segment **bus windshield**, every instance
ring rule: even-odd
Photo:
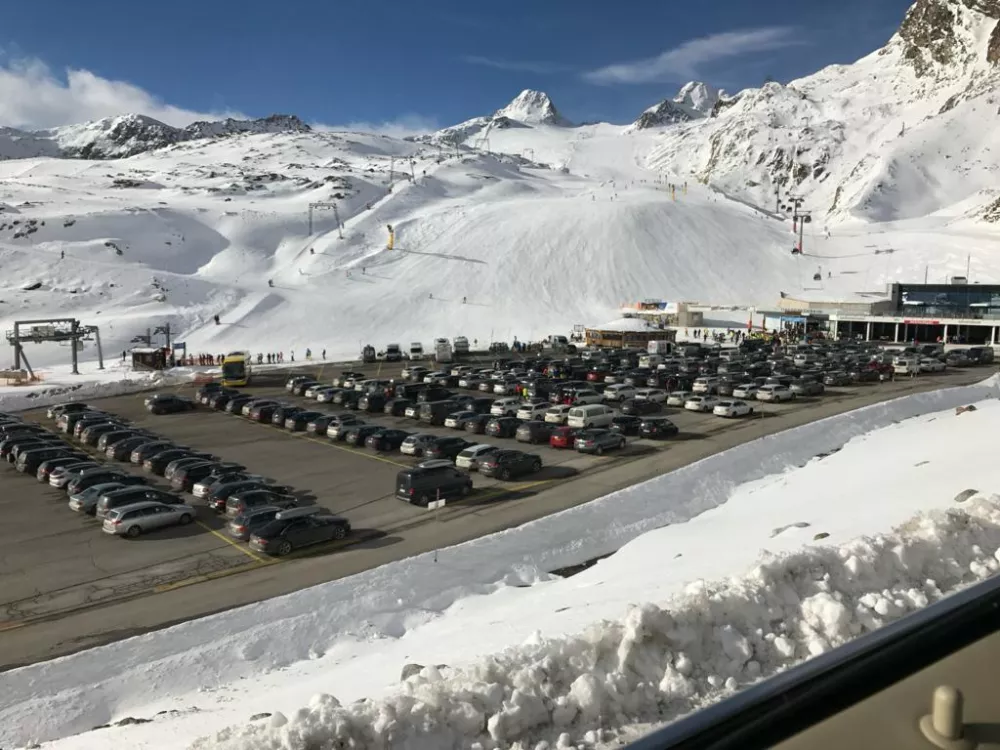
[[[224,378],[239,379],[245,377],[246,372],[245,363],[242,361],[236,361],[232,362],[225,362],[222,367],[222,373]]]

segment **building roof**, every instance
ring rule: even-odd
[[[589,327],[591,330],[633,332],[642,332],[659,330],[658,327],[650,324],[644,320],[636,318],[621,318],[610,322],[599,325]]]

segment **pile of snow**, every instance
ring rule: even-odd
[[[305,747],[494,747],[571,747],[605,745],[634,736],[637,730],[667,722],[920,609],[950,593],[1000,572],[1000,495],[976,495],[957,508],[915,516],[893,532],[864,538],[836,547],[808,549],[768,560],[740,579],[692,584],[686,593],[661,606],[649,603],[630,607],[621,620],[598,622],[574,637],[535,637],[463,669],[425,667],[391,696],[344,705],[333,695],[321,693],[289,717],[277,711],[269,719],[226,730],[192,744],[194,750],[292,750]],[[940,497],[943,506],[953,499]]]
[[[342,703],[384,696],[396,689],[402,666],[449,664],[448,676],[512,645],[541,643],[581,633],[602,620],[618,621],[631,604],[669,601],[696,580],[722,580],[754,567],[762,555],[799,554],[803,546],[843,545],[867,533],[889,529],[915,514],[949,506],[950,499],[968,489],[987,492],[1000,481],[1000,470],[989,453],[999,407],[996,378],[982,384],[900,398],[745,444],[653,480],[530,524],[265,602],[0,675],[0,694],[16,698],[0,708],[0,743],[13,744],[86,732],[57,747],[97,750],[112,742],[138,748],[157,748],[166,732],[177,743],[244,722],[253,714],[281,712],[290,717],[316,693],[334,692]],[[796,645],[784,662],[809,656],[814,634],[777,633]],[[689,674],[744,680],[749,677],[710,660]],[[548,573],[611,553],[616,554],[565,580]],[[151,724],[87,732],[91,727],[131,717],[156,717]],[[497,688],[512,684],[500,666],[527,658],[510,651],[497,662]],[[781,576],[780,558],[766,557],[768,575]],[[975,402],[979,409],[956,416],[954,407]],[[697,683],[705,701],[718,693]],[[607,642],[616,644],[622,628],[615,626]],[[735,624],[753,643],[762,637]],[[940,579],[938,588],[949,591],[954,579]],[[829,562],[832,552],[820,550],[816,559]],[[620,722],[641,721],[632,713]],[[726,626],[722,618],[705,627]]]

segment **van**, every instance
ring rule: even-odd
[[[457,355],[468,355],[470,351],[469,340],[464,336],[458,336],[453,341],[453,352]]]
[[[429,424],[443,426],[445,420],[449,414],[459,409],[459,405],[457,401],[449,399],[445,400],[421,403],[420,407],[418,419]]]
[[[433,500],[467,496],[472,490],[473,481],[469,474],[448,464],[428,463],[429,464],[401,470],[397,475],[396,488],[396,497],[409,503],[425,507]]]
[[[574,407],[569,410],[566,425],[573,428],[610,427],[615,413],[611,408],[601,404],[590,404],[582,406]]]
[[[995,357],[994,350],[991,346],[987,346],[981,347],[977,346],[966,349],[966,354],[972,362],[979,364],[988,364],[993,362]]]
[[[656,354],[648,354],[639,356],[639,366],[643,368],[656,369],[663,361],[663,356]]]
[[[417,392],[416,401],[421,404],[429,402],[440,401],[452,398],[454,395],[451,391],[444,388],[433,386],[429,386]]]

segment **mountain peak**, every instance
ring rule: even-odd
[[[664,100],[644,111],[629,130],[639,130],[681,123],[708,117],[724,93],[709,84],[697,81],[692,81],[684,85],[675,97]]]
[[[545,124],[565,126],[570,125],[569,121],[562,117],[547,94],[536,90],[525,89],[506,106],[495,113],[494,118],[505,118],[526,124]]]
[[[961,65],[973,61],[980,54],[977,30],[987,24],[990,37],[986,52],[986,61],[995,65],[1000,63],[1000,0],[917,0],[908,10],[898,32],[903,44],[903,56],[913,67],[918,76],[928,75],[937,66]]]

